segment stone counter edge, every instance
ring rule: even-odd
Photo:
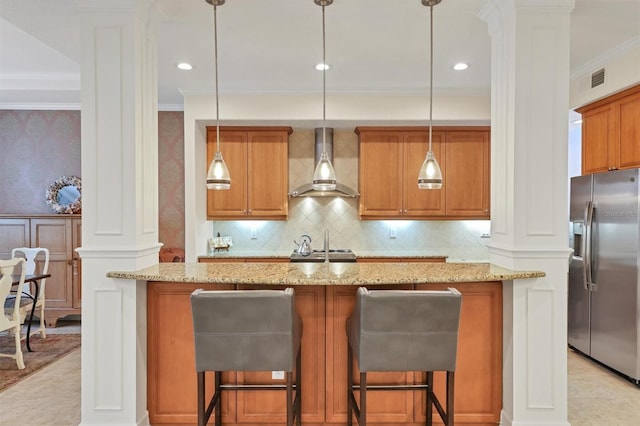
[[[375,263],[353,264],[335,263],[328,264],[320,263],[263,263],[259,264],[249,263],[161,263],[138,271],[114,271],[106,273],[109,278],[159,282],[260,285],[363,285],[410,284],[505,281],[509,280],[545,277],[544,271],[513,271],[486,263]]]

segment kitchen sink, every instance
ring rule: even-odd
[[[294,251],[290,258],[291,262],[325,262],[325,251],[321,249],[314,249],[310,254],[305,256]],[[356,255],[351,249],[329,249],[329,262],[356,262]]]

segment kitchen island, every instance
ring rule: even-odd
[[[499,424],[502,398],[502,281],[541,277],[545,274],[538,271],[511,271],[488,264],[418,263],[296,263],[165,263],[134,272],[110,272],[107,277],[147,282],[147,380],[149,417],[152,424],[194,424],[196,420],[196,385],[189,295],[197,288],[222,289],[295,288],[297,310],[303,321],[303,384],[303,423],[310,425],[346,424],[346,344],[345,321],[352,311],[358,286],[383,289],[443,289],[450,286],[457,288],[463,295],[458,362],[456,374],[456,424],[477,425]],[[223,411],[223,423],[228,424],[283,424],[285,409],[282,392],[240,392],[227,393]],[[380,391],[369,394],[370,424],[418,424],[424,421],[424,398],[422,393]],[[371,382],[382,379],[405,383],[420,379],[419,373],[372,373]],[[272,378],[270,373],[238,373],[225,373],[225,380],[245,383]],[[442,379],[436,376],[436,392],[442,392]]]

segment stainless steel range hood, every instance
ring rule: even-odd
[[[299,186],[290,192],[289,191],[289,196],[294,197],[348,197],[352,198],[360,196],[356,190],[338,182],[334,191],[318,191],[314,190],[311,182]],[[318,163],[323,150],[323,128],[315,128],[315,139],[314,170]],[[333,155],[333,128],[326,128],[326,140],[325,142],[327,154],[331,162],[335,166]]]

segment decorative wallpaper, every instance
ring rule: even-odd
[[[81,176],[80,145],[80,111],[54,111],[0,110],[0,195],[0,213],[31,214],[53,214],[54,212],[46,203],[45,193],[48,186],[62,176]]]
[[[184,202],[184,116],[183,112],[159,112],[158,121],[158,134],[159,142],[158,151],[159,173],[158,179],[159,183],[159,239],[166,248],[184,248],[185,235],[184,226]]]

